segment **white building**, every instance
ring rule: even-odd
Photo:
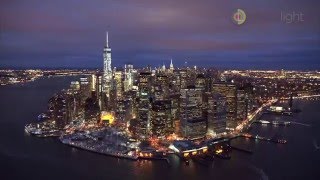
[[[110,97],[110,93],[112,77],[111,61],[111,48],[109,47],[108,38],[108,31],[106,34],[106,44],[103,51],[103,58],[104,62],[103,71],[103,92],[105,92],[107,97]]]

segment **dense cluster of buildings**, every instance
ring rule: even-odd
[[[69,89],[49,99],[48,116],[56,121],[56,125],[61,128],[76,119],[83,119],[88,122],[115,124],[120,127],[126,127],[136,139],[165,138],[173,134],[184,139],[196,139],[208,136],[217,137],[235,129],[240,124],[265,100],[275,97],[289,97],[296,90],[308,90],[316,88],[319,78],[302,80],[301,77],[289,76],[282,71],[274,72],[274,76],[267,72],[263,71],[226,71],[222,72],[217,70],[192,67],[175,68],[172,59],[168,68],[164,65],[156,68],[147,67],[135,70],[132,64],[127,64],[121,69],[112,66],[111,49],[107,35],[106,42],[103,52],[104,67],[102,71],[95,71],[71,83]],[[264,72],[270,75],[262,74]]]
[[[140,139],[144,139],[152,137],[164,138],[172,134],[175,134],[186,139],[195,139],[207,136],[221,135],[233,129],[245,119],[250,112],[254,110],[255,103],[254,99],[252,86],[249,84],[236,84],[225,80],[221,80],[220,74],[217,70],[191,68],[187,67],[180,69],[174,69],[172,59],[168,68],[164,66],[156,68],[147,67],[142,69],[134,69],[132,64],[127,64],[121,69],[111,68],[111,48],[109,47],[108,34],[103,54],[104,62],[104,67],[103,72],[97,72],[87,76],[83,77],[78,81],[71,82],[70,89],[50,100],[49,106],[50,116],[56,120],[58,125],[62,127],[77,118],[83,118],[87,121],[94,121],[98,123],[113,122],[120,124],[126,124],[134,136]]]

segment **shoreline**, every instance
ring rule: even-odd
[[[123,155],[110,153],[105,152],[101,152],[93,149],[87,148],[80,146],[68,143],[63,142],[60,140],[61,143],[68,146],[83,150],[90,152],[96,153],[98,154],[105,155],[107,156],[120,158],[127,159],[135,161],[138,160],[138,157],[130,156]]]
[[[25,129],[27,133],[33,135],[37,137],[44,138],[48,137],[57,138],[59,139],[60,143],[79,149],[94,153],[95,153],[112,157],[127,159],[134,161],[140,160],[166,160],[170,165],[170,163],[167,157],[141,157],[138,155],[131,155],[133,156],[118,153],[108,152],[103,152],[103,151],[92,148],[86,147],[82,145],[75,144],[70,141],[65,141],[61,138],[64,133],[62,132],[57,132],[46,134],[38,134],[31,131],[29,131],[28,124],[24,127],[28,129]],[[267,103],[263,105],[254,113],[253,113],[251,117],[247,119],[247,123],[244,124],[244,126],[240,132],[233,134],[229,134],[223,137],[224,138],[229,140],[229,141],[236,137],[240,135],[244,132],[249,130],[253,122],[260,117],[263,114],[264,108],[269,104]],[[209,140],[214,141],[221,138],[222,137],[214,137]]]
[[[103,155],[120,159],[125,159],[133,161],[144,160],[163,160],[170,164],[169,159],[166,157],[160,158],[162,157],[145,157],[133,156],[129,156],[117,154],[110,153],[104,152],[102,152],[88,148],[83,147],[68,143],[65,143],[60,140],[61,143],[67,146],[69,146],[78,149],[86,151],[93,153],[97,153],[98,154]]]

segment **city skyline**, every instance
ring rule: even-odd
[[[93,0],[89,1],[69,0],[46,1],[42,0],[1,0],[0,6],[0,159],[2,170],[1,179],[129,179],[268,179],[320,179],[319,169],[316,165],[320,160],[320,58],[320,0],[273,0],[263,1],[241,0]]]
[[[187,60],[189,66],[196,65],[206,67],[231,68],[278,69],[319,69],[318,57],[320,56],[319,18],[317,10],[317,2],[310,0],[303,3],[296,1],[272,1],[267,3],[259,2],[254,3],[241,0],[236,2],[204,1],[195,5],[191,1],[184,2],[183,8],[180,1],[170,2],[165,1],[159,2],[140,1],[120,2],[110,1],[105,3],[98,1],[87,3],[76,3],[72,1],[51,4],[46,1],[37,2],[35,6],[23,3],[5,1],[1,7],[1,17],[5,17],[1,20],[0,57],[0,68],[97,68],[102,69],[101,54],[104,41],[104,32],[109,30],[113,49],[113,66],[122,67],[127,63],[133,64],[137,67],[144,67],[148,65],[159,67],[164,63],[168,66],[172,58],[176,67],[182,67]],[[232,14],[236,8],[241,8],[247,13],[247,21],[242,25],[235,25],[231,19]],[[301,13],[304,17],[294,22],[284,22],[284,18],[291,14],[295,15]]]
[[[83,1],[75,0],[52,1],[46,0],[1,0],[0,5],[0,157],[3,179],[52,179],[56,180],[71,179],[194,179],[300,179],[320,179],[319,169],[316,165],[320,160],[320,60],[320,0],[268,0],[262,1],[240,0],[100,0]]]

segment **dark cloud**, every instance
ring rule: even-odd
[[[54,1],[46,0],[5,0],[0,2],[0,66],[21,67],[44,66],[53,67],[102,67],[102,50],[105,39],[105,31],[110,30],[110,41],[113,52],[113,65],[120,66],[127,62],[133,62],[137,67],[149,64],[157,66],[173,57],[175,64],[180,65],[187,61],[191,64],[197,64],[205,66],[237,67],[236,64],[251,66],[258,60],[270,65],[274,68],[283,68],[291,57],[292,63],[287,64],[288,68],[300,67],[296,64],[305,64],[305,69],[310,67],[319,69],[319,63],[315,60],[320,58],[320,14],[318,10],[320,2],[316,0],[270,0],[266,1],[238,0],[117,0],[93,0],[89,1],[73,0]],[[240,26],[233,24],[231,17],[233,11],[238,8],[244,9],[247,14],[247,20],[244,25]],[[281,13],[303,13],[303,21],[288,23],[281,20]]]

